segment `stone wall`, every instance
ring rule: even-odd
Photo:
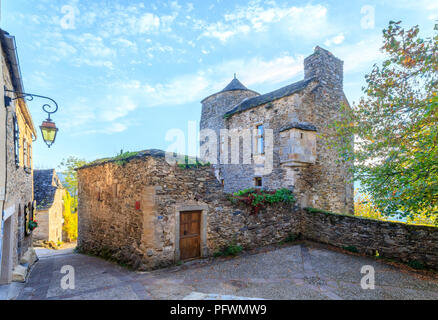
[[[32,142],[32,132],[28,121],[25,115],[26,111],[26,107],[23,101],[19,100],[15,100],[7,108],[6,149],[7,157],[6,172],[7,178],[5,207],[5,211],[11,210],[15,212],[12,217],[13,231],[14,231],[13,252],[13,266],[18,265],[20,260],[23,255],[32,245],[31,235],[25,235],[25,221],[24,208],[31,205],[33,201],[33,185],[32,168],[25,168],[27,162],[24,158],[23,145],[25,139],[31,148]],[[17,118],[20,131],[20,140],[19,165],[17,166],[15,160],[14,133],[14,125],[13,118],[14,114]],[[6,61],[5,56],[2,54],[2,66],[3,82],[9,91],[13,89],[10,75]],[[28,151],[32,154],[32,148]]]
[[[360,253],[376,256],[377,251],[380,257],[401,261],[406,263],[417,261],[430,268],[438,269],[438,228],[434,227],[410,225],[402,223],[380,221],[345,215],[341,215],[303,210],[302,215],[302,222],[303,234],[306,239],[324,243],[340,247],[356,247]]]
[[[243,130],[248,129],[252,130],[256,129],[256,125],[263,124],[265,131],[270,129],[273,130],[273,163],[272,172],[265,175],[257,175],[254,163],[246,165],[241,162],[238,164],[228,164],[222,174],[225,180],[225,192],[234,192],[254,186],[254,177],[261,176],[263,188],[270,190],[282,188],[292,189],[297,196],[300,202],[304,198],[310,197],[309,192],[311,187],[316,181],[308,168],[288,168],[281,166],[280,154],[283,147],[280,143],[280,129],[288,123],[292,115],[296,115],[300,121],[305,121],[309,122],[313,120],[311,112],[313,102],[313,97],[309,94],[318,83],[315,83],[304,90],[296,94],[288,96],[240,113],[235,114],[227,120],[227,128],[231,130]],[[254,157],[262,157],[264,162],[270,160],[265,158],[268,154],[263,155],[254,155]],[[243,153],[243,146],[240,146],[241,156]],[[303,203],[303,207],[309,204]]]
[[[175,263],[178,259],[179,235],[178,223],[179,211],[201,210],[205,220],[201,228],[201,256],[206,257],[233,243],[239,244],[248,249],[278,242],[285,239],[289,233],[300,233],[300,223],[290,206],[277,205],[261,212],[256,216],[251,216],[248,207],[233,206],[217,180],[211,167],[204,167],[188,169],[169,165],[161,153],[154,152],[154,156],[136,156],[123,166],[111,161],[78,169],[79,189],[79,231],[78,246],[80,250],[110,258],[142,270],[146,270],[165,266]]]

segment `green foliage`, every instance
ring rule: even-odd
[[[343,161],[354,161],[353,173],[355,178],[361,182],[363,192],[370,196],[373,205],[384,216],[403,216],[415,221],[416,216],[421,215],[429,221],[438,222],[438,133],[438,24],[435,26],[432,37],[424,39],[419,37],[419,27],[415,26],[408,30],[403,29],[400,22],[391,21],[387,29],[383,30],[384,43],[382,49],[387,58],[380,67],[376,65],[366,77],[367,86],[363,90],[365,96],[350,109],[346,105],[341,107],[346,116],[332,125],[336,132],[330,144],[337,149]],[[356,139],[354,148],[352,142],[353,135]]]
[[[177,163],[178,167],[182,169],[190,169],[203,167],[207,167],[211,166],[210,162],[205,162],[199,161],[199,159],[192,157],[190,157],[186,155],[184,161],[184,163]]]
[[[229,119],[231,116],[231,114],[224,114],[223,117],[225,119]]]
[[[289,233],[285,240],[283,240],[287,243],[290,243],[296,241],[298,238],[299,240],[300,235],[299,234]]]
[[[76,240],[78,236],[78,214],[76,213],[72,213],[72,203],[73,199],[70,195],[68,191],[66,191],[63,197],[64,202],[64,206],[63,219],[64,217],[63,231],[65,231],[69,240],[72,241]]]
[[[281,202],[286,203],[295,203],[296,200],[291,190],[285,189],[279,189],[275,191],[267,191],[260,189],[251,188],[235,192],[230,198],[230,199],[235,201],[244,203],[251,206],[253,214],[257,214],[260,210],[268,205]]]
[[[74,156],[71,156],[63,160],[58,167],[62,170],[61,172],[64,176],[64,186],[67,190],[69,194],[72,198],[71,203],[71,212],[76,212],[77,210],[78,185],[77,178],[77,173],[75,169],[87,164],[87,162]]]
[[[121,150],[120,154],[119,154],[111,159],[116,161],[113,162],[118,165],[124,166],[127,162],[128,164],[129,159],[138,155],[138,152],[123,152],[123,150]]]
[[[425,266],[420,262],[416,260],[412,260],[414,261],[409,261],[408,264],[410,267],[416,269],[421,270],[425,268]]]
[[[358,247],[352,246],[346,246],[342,248],[345,250],[353,253],[357,253],[359,252],[357,248]]]
[[[38,227],[38,223],[36,221],[32,220],[31,219],[28,223],[28,227],[30,231],[32,231]]]
[[[234,242],[226,247],[221,251],[218,251],[214,253],[214,257],[227,256],[235,256],[241,252],[243,251],[243,249],[240,245],[236,245]]]

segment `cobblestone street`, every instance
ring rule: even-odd
[[[420,275],[370,258],[349,255],[329,250],[324,247],[306,243],[253,254],[245,254],[237,258],[195,261],[171,268],[144,273],[134,272],[99,258],[78,254],[68,251],[64,254],[46,255],[39,260],[33,268],[26,284],[17,299],[192,299],[230,299],[243,297],[265,299],[438,299],[438,280],[429,276]],[[375,270],[375,290],[363,290],[360,285],[360,281],[363,276],[360,271],[363,265],[372,265]],[[72,265],[75,271],[75,290],[63,290],[60,286],[63,275],[60,271],[63,265]]]

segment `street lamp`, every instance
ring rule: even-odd
[[[46,144],[49,148],[52,146],[55,141],[58,130],[59,130],[51,119],[51,114],[57,112],[58,108],[58,104],[53,99],[44,96],[26,93],[18,92],[11,90],[7,90],[5,86],[5,92],[11,92],[16,94],[17,98],[11,98],[5,95],[5,102],[8,106],[12,100],[20,99],[24,99],[31,101],[36,97],[50,100],[55,105],[53,106],[49,104],[44,104],[42,107],[43,111],[48,114],[48,118],[44,121],[40,127],[43,139]]]
[[[49,115],[49,118],[44,121],[40,127],[42,135],[44,141],[50,149],[51,146],[55,141],[58,129],[53,121],[52,122]]]

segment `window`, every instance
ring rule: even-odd
[[[27,168],[28,162],[28,147],[27,140],[25,139],[23,139],[23,164],[24,168]]]
[[[263,154],[264,152],[264,127],[263,125],[259,125],[255,128],[257,129],[256,142],[256,148],[255,153],[258,154]]]
[[[32,167],[32,146],[29,142],[28,147],[28,152],[27,163],[27,167],[30,168]]]
[[[220,154],[224,154],[225,152],[225,138],[226,137],[222,136],[220,138]]]
[[[256,188],[257,187],[262,187],[262,179],[261,177],[256,177],[254,180]]]
[[[15,159],[15,163],[17,167],[19,166],[20,162],[19,158],[20,150],[19,136],[20,136],[19,132],[19,128],[17,119],[15,115],[13,117],[14,135],[14,141]]]

